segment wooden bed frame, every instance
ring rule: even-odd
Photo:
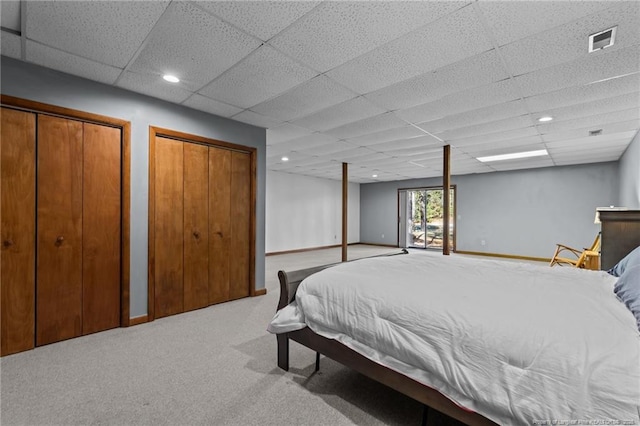
[[[376,363],[335,340],[326,338],[315,333],[307,327],[303,329],[277,335],[277,362],[279,367],[288,372],[289,367],[289,340],[293,340],[346,366],[368,377],[394,389],[442,413],[471,426],[480,425],[495,425],[497,424],[475,412],[468,411],[460,407],[436,390],[418,382],[396,371]],[[280,310],[294,300],[296,291],[302,280],[315,273],[338,264],[334,263],[290,272],[278,271],[281,290],[280,297],[277,309]],[[390,256],[408,254],[404,248],[401,252],[381,256]],[[318,357],[315,364],[318,369]]]

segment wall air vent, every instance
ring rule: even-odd
[[[599,129],[595,130],[589,131],[589,136],[596,136],[601,135],[603,130],[602,129]]]
[[[594,34],[589,36],[589,53],[609,47],[613,45],[615,41],[617,26]]]

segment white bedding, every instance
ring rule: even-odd
[[[374,258],[341,264],[310,276],[301,283],[296,294],[296,302],[279,311],[268,329],[276,333],[309,327],[318,334],[338,341],[373,360],[438,390],[460,406],[475,411],[500,424],[531,424],[542,421],[586,421],[578,424],[640,424],[640,336],[633,316],[611,291],[616,279],[607,273],[520,263],[412,253],[408,255]]]

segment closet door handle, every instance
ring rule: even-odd
[[[3,241],[3,246],[8,248],[9,247],[13,245],[14,244],[12,240],[10,239],[8,239]]]
[[[199,239],[200,235],[200,233],[196,231],[195,232],[194,230],[193,235],[196,239]]]
[[[58,236],[56,240],[56,245],[59,246],[64,242],[64,237],[62,236]]]

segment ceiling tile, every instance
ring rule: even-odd
[[[628,131],[626,132],[621,132],[598,135],[599,136],[588,136],[572,139],[564,139],[545,143],[546,146],[550,148],[570,148],[574,149],[595,144],[608,144],[610,141],[625,140],[627,145],[635,135],[636,131]]]
[[[0,47],[2,55],[13,58],[17,59],[21,59],[21,37],[17,35],[4,31],[0,31],[0,39],[1,47]]]
[[[72,54],[117,67],[124,68],[143,42],[169,4],[167,0],[159,1],[37,1],[23,2],[27,9],[26,31],[30,40],[36,41]]]
[[[196,1],[195,4],[213,14],[232,24],[238,28],[257,37],[263,41],[267,41],[321,3],[314,1]]]
[[[588,39],[590,35],[614,26],[618,26],[614,46],[606,49],[610,52],[616,49],[631,46],[640,43],[640,2],[620,2],[613,7],[553,29],[549,30],[504,46],[500,49],[509,69],[513,75],[518,75],[588,56]]]
[[[287,123],[278,126],[272,127],[267,129],[266,135],[266,139],[267,145],[273,145],[313,133],[311,129],[304,128]]]
[[[471,88],[499,81],[509,77],[495,51],[489,51],[421,75],[364,95],[374,103],[390,110],[403,109],[433,101],[450,94],[455,93]]]
[[[496,121],[486,122],[479,124],[457,128],[438,133],[437,136],[445,140],[453,140],[493,133],[525,128],[534,125],[529,115],[522,115],[524,116],[512,117]]]
[[[433,147],[436,146],[441,147],[442,143],[438,140],[425,134],[424,136],[414,137],[406,139],[393,140],[370,145],[368,147],[373,150],[380,152],[384,152],[392,150],[409,150],[415,148]]]
[[[516,153],[541,150],[546,148],[545,144],[539,141],[538,142],[521,145],[509,144],[509,146],[501,146],[497,145],[491,146],[484,145],[485,149],[481,150],[476,150],[477,146],[474,146],[473,152],[467,153],[473,158],[488,156]],[[488,165],[492,166],[495,162],[487,162]]]
[[[596,122],[592,122],[592,124],[588,126],[580,128],[543,134],[542,137],[545,142],[552,142],[560,140],[581,138],[589,136],[589,131],[598,129],[602,129],[602,134],[604,135],[630,131],[637,131],[640,126],[640,118],[637,119],[613,123],[603,124]]]
[[[179,77],[193,92],[201,88],[259,46],[261,41],[238,30],[232,26],[188,3],[182,2],[173,2],[152,32],[140,53],[130,67],[131,71],[160,75],[168,73]]]
[[[541,135],[544,135],[550,133],[560,132],[568,130],[585,128],[591,125],[595,129],[600,128],[601,125],[611,123],[617,123],[636,119],[640,119],[640,110],[636,107],[624,110],[604,113],[591,116],[582,116],[578,118],[560,121],[553,121],[549,123],[541,123],[536,125]]]
[[[396,114],[400,117],[411,122],[416,123],[431,121],[452,115],[494,105],[518,99],[520,97],[518,89],[513,80],[509,79],[487,85],[466,90],[446,96],[436,101],[417,106],[412,108],[396,111]]]
[[[122,69],[99,63],[94,61],[70,54],[27,40],[26,45],[26,60],[42,66],[85,78],[108,84],[113,84],[119,76],[122,71]]]
[[[282,121],[271,117],[262,115],[249,110],[245,110],[231,117],[233,118],[231,119],[253,125],[258,127],[267,128],[275,127],[281,125]]]
[[[345,1],[343,2],[324,2],[270,42],[274,46],[315,69],[324,72],[402,35],[437,19],[461,7],[464,2],[424,2],[402,1],[395,2],[387,1],[375,2]]]
[[[241,112],[243,109],[205,97],[196,93],[185,101],[183,105],[212,114],[224,117],[230,117]]]
[[[555,109],[544,110],[544,113],[533,114],[535,118],[545,115],[549,115],[554,118],[553,123],[588,116],[594,116],[616,111],[634,108],[640,112],[640,91],[637,92],[592,101]],[[640,90],[640,86],[637,87]]]
[[[490,50],[493,46],[486,37],[472,6],[467,6],[436,21],[355,59],[327,73],[332,78],[359,93],[364,94],[461,60],[468,57]]]
[[[353,122],[384,113],[385,109],[375,106],[366,99],[362,97],[358,97],[294,121],[293,124],[319,131],[322,131],[334,128]]]
[[[347,150],[355,148],[355,146],[348,143],[344,141],[336,141],[334,142],[330,142],[326,144],[316,146],[307,148],[301,148],[297,147],[295,152],[299,152],[305,155],[320,156],[325,156]]]
[[[555,142],[546,144],[549,151],[552,155],[559,153],[567,153],[585,151],[592,153],[599,152],[605,153],[614,151],[619,152],[623,151],[629,145],[630,141],[633,136],[629,137],[619,138],[620,135],[624,135],[624,133],[620,134],[610,135],[614,138],[604,139],[598,139],[598,137],[582,138],[578,140],[574,140],[570,143],[560,142]],[[580,140],[579,144],[575,143]]]
[[[624,150],[616,150],[608,153],[597,152],[567,153],[557,153],[554,157],[554,163],[557,165],[568,165],[575,164],[596,163],[603,162],[618,161]]]
[[[275,98],[257,105],[251,109],[259,113],[280,119],[283,121],[289,121],[315,112],[340,103],[357,96],[325,76],[320,75]]]
[[[529,127],[506,131],[474,136],[465,138],[457,139],[450,142],[452,147],[463,147],[480,143],[489,143],[522,138],[539,135],[534,126]]]
[[[0,2],[0,24],[2,28],[6,28],[14,31],[21,32],[21,6],[19,0],[4,0]]]
[[[499,141],[495,141],[487,143],[478,143],[466,145],[458,149],[460,149],[472,156],[485,155],[480,153],[488,152],[493,149],[498,150],[503,152],[512,150],[515,151],[526,151],[523,147],[531,146],[542,143],[542,138],[539,136],[531,136],[522,138],[508,139]]]
[[[342,139],[353,138],[364,135],[374,133],[392,128],[403,127],[408,124],[392,113],[385,113],[380,115],[361,120],[351,123],[326,131],[326,133]]]
[[[477,4],[490,29],[500,46],[528,36],[542,32],[546,32],[555,27],[612,6],[611,1],[574,1],[549,1],[545,2],[537,1],[502,1],[482,0]]]
[[[604,79],[636,72],[640,69],[640,46],[633,46],[608,52],[606,49],[576,60],[522,75],[515,78],[524,96],[530,96],[565,88],[591,83]]]
[[[198,92],[203,95],[244,108],[248,108],[271,98],[286,91],[317,75],[315,71],[301,65],[268,46],[264,45],[254,51],[247,57],[217,78],[210,84]]]
[[[497,121],[508,118],[520,116],[527,114],[526,106],[522,100],[516,100],[509,102],[490,106],[483,108],[449,116],[434,121],[419,123],[420,127],[425,129],[432,133],[437,133],[465,126],[478,125],[483,123]]]
[[[414,137],[423,136],[425,133],[413,126],[405,125],[405,126],[386,130],[349,139],[346,141],[358,146],[368,146],[386,142]]]
[[[133,73],[135,72],[124,71],[121,75],[117,82],[117,86],[131,91],[140,93],[157,98],[176,103],[181,103],[187,99],[192,93],[179,84],[167,84],[161,77],[153,75]]]
[[[527,104],[532,112],[541,112],[547,110],[579,104],[625,94],[630,93],[637,93],[640,87],[640,71],[631,75],[626,76],[596,83],[576,86],[558,90],[551,92],[525,98]]]

